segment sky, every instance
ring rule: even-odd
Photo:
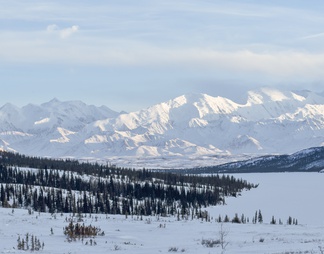
[[[40,104],[56,98],[62,101],[77,100],[98,106],[105,105],[116,111],[135,111],[185,94],[198,93],[206,93],[212,96],[222,96],[235,100],[242,100],[248,90],[266,86],[288,90],[307,89],[316,92],[324,92],[324,2],[319,0],[279,0],[264,1],[250,0],[118,0],[69,1],[25,0],[0,0],[0,106],[8,102],[21,107],[29,103]]]

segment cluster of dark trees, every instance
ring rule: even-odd
[[[18,236],[17,243],[17,249],[26,251],[28,250],[32,251],[36,251],[43,250],[44,248],[44,241],[42,244],[40,241],[37,237],[32,234],[27,233],[25,236],[25,237],[20,238],[22,237]]]
[[[0,205],[4,207],[14,207],[31,208],[36,211],[45,212],[101,213],[112,214],[137,215],[174,215],[180,212],[183,216],[195,212],[197,215],[202,207],[221,204],[225,202],[225,197],[231,195],[235,196],[244,189],[252,189],[254,185],[233,177],[222,175],[200,176],[158,172],[151,170],[139,170],[119,168],[113,166],[88,163],[82,163],[72,160],[56,160],[45,158],[30,157],[18,154],[2,152],[0,156]]]
[[[233,222],[231,223],[245,224],[250,222],[249,218],[247,217],[243,214],[239,217],[237,213],[236,213],[234,217],[231,220],[230,217],[227,215],[226,214],[223,220],[219,214],[219,217],[215,220],[219,223],[224,222],[224,223]],[[258,211],[255,212],[255,214],[252,219],[252,223],[254,224],[259,223],[263,223],[263,217],[260,209],[258,213]]]
[[[236,213],[234,217],[231,220],[230,217],[227,215],[226,214],[223,220],[219,214],[219,216],[216,220],[216,222],[220,223],[224,222],[225,223],[233,222],[231,223],[244,224],[249,223],[250,221],[249,217],[247,217],[243,214],[239,217],[237,213]],[[252,223],[255,224],[259,223],[262,224],[263,222],[263,217],[261,211],[261,210],[257,211],[256,211],[254,216],[252,218]],[[298,220],[289,216],[288,220],[287,221],[287,225],[298,225]],[[270,222],[270,224],[274,225],[277,224],[277,221],[273,215],[272,218]],[[283,223],[281,219],[280,218],[278,224],[281,225],[283,225]]]
[[[69,225],[65,227],[64,228],[64,236],[65,234],[68,238],[69,239],[73,240],[87,237],[93,237],[99,235],[104,235],[104,232],[98,227],[97,227],[90,225],[86,226],[83,222],[83,224],[79,223],[73,223],[73,221],[70,221]]]

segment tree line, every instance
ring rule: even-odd
[[[236,179],[232,176],[219,175],[201,176],[159,172],[144,169],[139,170],[120,168],[107,165],[100,165],[96,163],[81,163],[77,161],[67,160],[68,161],[47,159],[2,152],[0,160],[0,204],[4,207],[10,207],[31,208],[38,212],[93,213],[120,214],[129,215],[174,215],[178,213],[182,215],[201,214],[201,208],[225,203],[225,198],[230,195],[235,196],[244,189],[249,189],[257,187],[241,179]]]

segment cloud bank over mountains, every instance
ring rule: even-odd
[[[306,4],[302,1],[274,1],[262,2],[254,0],[246,2],[238,1],[181,1],[175,2],[170,0],[110,1],[95,0],[90,2],[84,1],[46,1],[34,0],[28,1],[2,1],[0,13],[0,65],[1,69],[0,82],[4,85],[2,93],[7,95],[0,103],[4,105],[6,98],[13,98],[9,101],[20,106],[28,103],[27,97],[39,104],[54,97],[59,97],[65,100],[75,100],[80,99],[90,104],[103,105],[108,101],[111,107],[118,110],[126,109],[121,106],[127,104],[127,111],[134,111],[183,94],[200,92],[215,96],[220,95],[233,99],[243,92],[263,86],[283,87],[288,90],[307,89],[318,92],[324,83],[324,40],[323,34],[324,21],[322,17],[324,6],[319,0],[313,5]]]

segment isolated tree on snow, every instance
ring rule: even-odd
[[[275,220],[274,216],[272,216],[272,220],[271,220],[270,224],[276,224],[276,220]]]
[[[263,219],[262,215],[261,210],[259,210],[258,217],[258,221],[259,223],[263,223]]]

